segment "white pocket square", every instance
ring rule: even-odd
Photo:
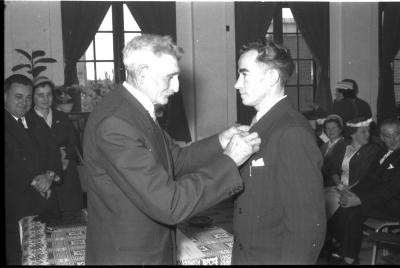
[[[387,169],[393,169],[395,167],[390,163]]]
[[[251,164],[253,167],[257,167],[264,166],[264,163],[263,158],[260,158],[256,160],[252,160]]]

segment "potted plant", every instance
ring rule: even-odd
[[[32,80],[35,80],[39,75],[41,73],[47,69],[47,67],[40,64],[47,63],[53,63],[57,61],[53,58],[47,57],[44,56],[46,55],[45,51],[41,50],[35,50],[30,53],[24,50],[20,49],[16,49],[14,50],[21,54],[28,60],[28,63],[20,64],[16,65],[12,67],[12,71],[14,72],[21,69],[28,68],[27,72],[32,75]]]

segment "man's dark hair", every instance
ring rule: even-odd
[[[252,42],[244,45],[240,51],[240,55],[244,53],[251,50],[256,50],[258,53],[257,60],[278,71],[280,75],[281,85],[285,85],[288,80],[292,74],[294,69],[294,64],[290,55],[290,51],[282,46],[271,41],[266,41],[266,43],[258,42]]]
[[[10,89],[12,84],[15,83],[24,85],[29,86],[33,88],[33,81],[26,76],[21,74],[14,74],[5,79],[4,86],[5,93],[6,92]]]

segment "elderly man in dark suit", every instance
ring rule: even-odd
[[[321,167],[323,159],[309,122],[293,108],[288,98],[284,93],[284,87],[293,70],[293,63],[287,50],[271,42],[264,44],[256,42],[244,47],[238,63],[239,76],[235,86],[239,91],[244,105],[253,106],[257,112],[250,130],[259,133],[261,140],[260,150],[249,159],[240,169],[244,184],[244,191],[239,194],[235,202],[234,215],[234,242],[232,264],[315,264],[324,241],[326,225]]]
[[[381,122],[380,132],[380,136],[387,148],[381,151],[375,161],[370,166],[363,180],[357,185],[350,190],[342,191],[340,199],[340,207],[328,222],[328,231],[340,242],[340,250],[339,255],[343,264],[349,264],[358,263],[358,255],[361,247],[362,235],[362,223],[369,217],[374,217],[389,220],[400,220],[400,122],[396,119],[388,119]]]
[[[159,126],[154,115],[154,105],[166,105],[169,96],[178,91],[179,85],[178,76],[179,72],[178,61],[182,50],[174,44],[169,36],[147,35],[132,38],[123,51],[124,63],[127,70],[127,81],[111,92],[97,105],[88,118],[83,141],[84,158],[88,173],[88,211],[86,264],[176,264],[176,224],[193,215],[227,198],[242,189],[242,181],[237,166],[241,164],[258,149],[260,141],[256,133],[247,135],[246,128],[231,128],[217,135],[205,139],[184,148],[179,148]]]
[[[21,264],[21,256],[20,241],[18,227],[18,222],[22,217],[35,215],[39,214],[44,215],[57,215],[58,211],[57,200],[52,187],[53,182],[61,172],[61,157],[58,149],[55,144],[49,142],[50,138],[50,134],[43,125],[37,124],[30,117],[25,115],[31,107],[32,99],[32,81],[24,75],[16,74],[6,78],[4,86],[5,107],[4,116],[5,126],[4,130],[5,136],[5,189],[6,217],[6,260],[9,265]]]

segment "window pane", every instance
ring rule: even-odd
[[[114,81],[114,63],[112,62],[97,62],[96,64],[96,68],[97,80],[103,80],[107,78],[111,80],[112,81]]]
[[[312,57],[311,52],[306,43],[302,35],[299,35],[299,58],[307,58],[311,59]]]
[[[292,74],[287,83],[287,85],[297,85],[297,61],[294,61],[294,63],[295,67]]]
[[[112,8],[110,5],[110,7],[102,22],[102,23],[99,28],[98,31],[112,31]]]
[[[282,32],[285,33],[296,33],[296,24],[294,20],[293,16],[290,10],[290,8],[282,8]]]
[[[127,4],[123,4],[123,8],[124,24],[124,31],[141,31],[136,21],[133,17],[129,9],[126,5]]]
[[[295,109],[298,109],[298,96],[297,87],[285,87],[285,92],[292,104]]]
[[[393,69],[394,83],[400,83],[400,60],[394,60],[393,63]]]
[[[300,87],[299,89],[299,93],[300,111],[304,112],[305,111],[311,111],[313,108],[313,88],[311,87]]]
[[[95,37],[96,60],[112,60],[114,59],[113,52],[113,34],[111,33],[97,33]]]
[[[77,65],[77,74],[78,76],[79,84],[83,85],[87,83],[88,80],[94,80],[94,63],[92,62],[78,62]]]
[[[87,49],[85,53],[79,60],[94,60],[93,53],[93,41],[92,41]]]
[[[284,46],[290,50],[291,57],[294,59],[298,58],[297,57],[297,38],[295,34],[284,34],[283,37],[283,42]]]
[[[125,33],[124,36],[125,46],[133,37],[141,35],[141,33]]]
[[[299,79],[299,83],[303,85],[312,84],[312,69],[313,67],[311,59],[306,61],[303,60],[298,62],[298,69]]]
[[[273,19],[272,19],[269,27],[267,31],[267,33],[273,33]]]

